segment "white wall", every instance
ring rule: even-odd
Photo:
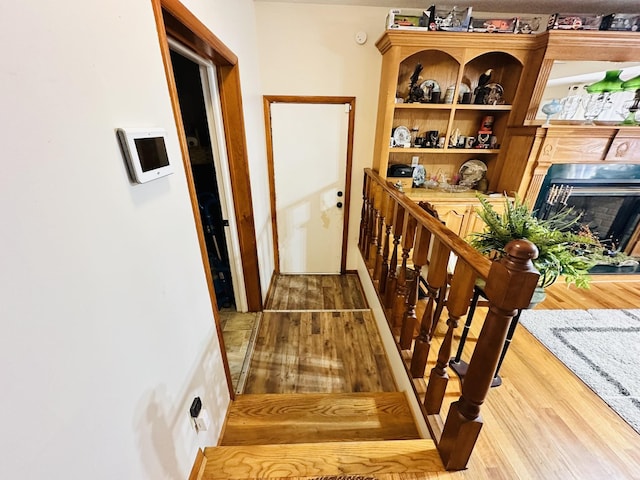
[[[229,399],[205,281],[151,5],[149,0],[114,0],[107,2],[5,2],[0,9],[0,43],[3,47],[0,65],[0,166],[0,216],[2,228],[0,254],[0,478],[131,479],[186,478],[198,447],[216,443]],[[198,2],[185,2],[240,58],[251,167],[258,175],[252,185],[265,286],[272,271],[268,209],[264,147],[253,4],[252,0]],[[169,156],[179,166],[172,176],[143,185],[131,185],[113,131],[118,126],[159,126],[167,128]],[[197,435],[189,426],[188,408],[194,396],[201,396],[213,419],[211,430]]]
[[[357,268],[357,241],[362,201],[363,168],[371,166],[372,160],[381,63],[381,55],[374,44],[384,31],[384,24],[389,8],[301,4],[300,5],[260,1],[255,4],[258,29],[261,74],[264,95],[301,95],[356,96],[356,107],[349,234],[348,244],[347,269],[353,270]],[[359,45],[354,41],[355,33],[363,30],[369,37],[365,45]]]

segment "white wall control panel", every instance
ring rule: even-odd
[[[138,183],[145,183],[173,173],[173,166],[169,160],[165,143],[166,133],[164,129],[156,128],[142,129],[144,128],[118,128],[117,134],[133,180]]]

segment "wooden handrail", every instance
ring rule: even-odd
[[[510,323],[517,310],[528,306],[539,277],[531,261],[537,257],[537,248],[527,240],[514,241],[507,245],[507,254],[498,261],[492,262],[388,182],[370,169],[365,169],[360,237],[358,244],[387,316],[387,322],[394,333],[399,350],[409,350],[414,345],[407,374],[414,378],[423,378],[433,336],[444,306],[447,312],[447,329],[428,379],[423,412],[446,468],[453,471],[465,468],[482,426],[480,411],[491,385]],[[467,313],[474,286],[480,279],[485,284],[484,291],[489,303],[489,310],[468,366],[460,398],[450,406],[446,419],[442,421],[441,410],[449,378],[448,365],[459,320]],[[417,337],[414,342],[416,322],[415,308],[423,269],[427,269],[426,276],[428,299]],[[456,258],[454,271],[450,272],[452,254]]]

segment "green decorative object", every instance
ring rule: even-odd
[[[580,288],[588,288],[590,278],[588,271],[596,262],[603,247],[596,238],[581,231],[573,234],[573,230],[578,230],[580,216],[570,208],[564,209],[545,219],[539,219],[523,202],[520,198],[511,199],[505,198],[505,211],[501,214],[496,212],[491,204],[484,197],[479,197],[482,206],[476,211],[486,225],[483,232],[472,234],[469,243],[481,253],[494,257],[499,257],[504,254],[504,248],[511,241],[517,239],[527,239],[537,246],[539,253],[538,258],[532,262],[540,274],[538,286],[544,289],[554,283],[562,275],[567,284],[573,283]]]
[[[601,80],[586,87],[586,91],[591,94],[595,93],[612,92],[610,93],[623,91],[623,81],[619,77],[623,70],[610,70],[605,72],[605,77]]]
[[[621,86],[623,90],[627,91],[631,91],[635,90],[640,89],[640,75],[637,76],[623,82]]]

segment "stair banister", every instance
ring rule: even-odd
[[[423,316],[415,352],[406,374],[417,376],[420,368],[424,370],[431,340],[439,314],[431,312],[435,303],[437,311],[441,311],[448,285],[449,294],[446,298],[447,314],[447,331],[441,345],[435,367],[431,371],[424,402],[424,414],[447,470],[465,469],[481,428],[480,408],[489,390],[511,319],[519,308],[525,308],[529,303],[539,276],[531,261],[537,253],[534,245],[524,239],[508,245],[507,255],[495,263],[480,253],[372,170],[366,169],[359,245],[382,304],[387,308],[387,321],[393,329],[393,314],[402,304],[403,318],[412,324],[405,325],[402,345],[406,347],[409,328],[416,321],[414,308],[418,277],[422,265],[429,264],[427,280],[431,306],[427,319]],[[459,400],[451,404],[445,423],[441,419],[441,409],[448,381],[447,364],[452,352],[455,330],[459,320],[468,310],[474,284],[478,279],[486,282],[485,292],[490,305],[488,313],[470,362]],[[415,280],[408,289],[406,278],[409,254],[413,247],[413,271]],[[451,253],[457,257],[454,273],[450,276],[446,266]],[[401,262],[399,262],[398,247],[402,248]],[[425,249],[432,249],[425,261]]]
[[[514,240],[505,247],[507,255],[492,265],[485,289],[485,293],[489,301],[489,310],[471,358],[462,388],[462,393],[458,401],[454,402],[450,407],[438,446],[442,460],[448,470],[457,470],[465,468],[482,425],[480,417],[480,408],[485,399],[490,388],[510,323],[517,310],[528,306],[533,291],[537,284],[539,276],[531,261],[537,257],[537,247],[527,240]]]

